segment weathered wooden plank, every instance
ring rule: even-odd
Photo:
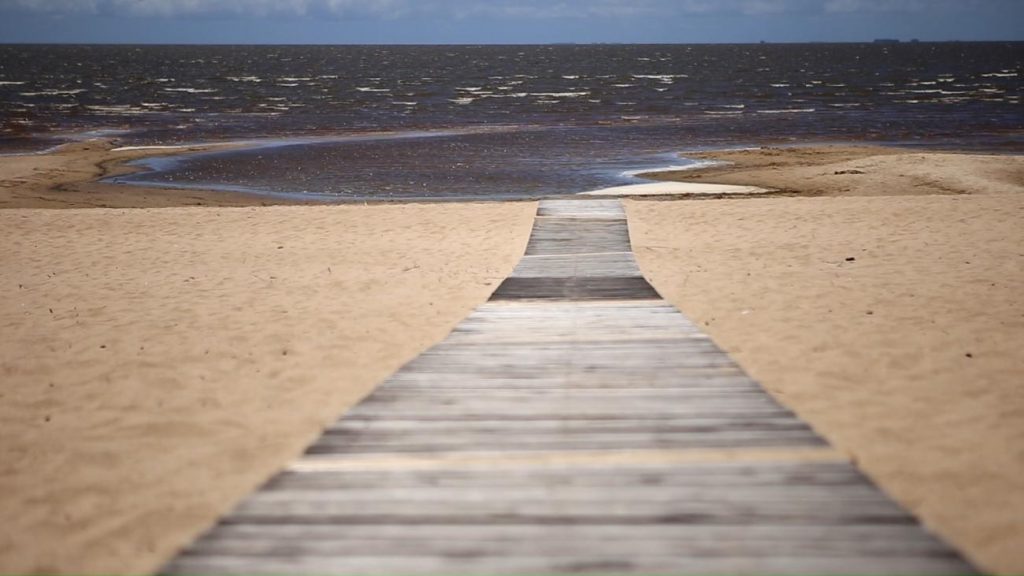
[[[420,374],[416,377],[406,377],[390,380],[381,386],[380,390],[414,392],[419,391],[452,390],[472,391],[483,395],[494,390],[536,390],[559,391],[565,388],[583,390],[615,390],[656,389],[667,390],[690,389],[698,392],[727,391],[763,393],[748,381],[736,378],[708,373],[706,377],[717,379],[712,382],[700,381],[702,374],[689,379],[674,379],[664,378],[632,382],[615,380],[587,381],[578,378],[562,377],[528,379],[498,378],[446,379],[439,382],[435,375]]]
[[[682,329],[688,326],[694,326],[680,312],[661,299],[632,302],[567,302],[545,303],[496,303],[486,302],[477,307],[464,321],[470,321],[481,316],[506,317],[513,318],[520,316],[536,319],[536,315],[540,313],[554,320],[569,317],[605,317],[623,324],[646,320],[655,321],[671,317],[671,322]]]
[[[654,367],[665,365],[692,365],[688,358],[692,356],[702,360],[710,358],[732,362],[731,358],[709,340],[692,338],[665,339],[635,338],[576,341],[570,340],[537,342],[523,341],[513,342],[505,341],[491,342],[484,339],[478,339],[474,341],[444,342],[421,354],[426,358],[441,357],[445,358],[518,356],[541,357],[537,355],[561,356],[571,360],[581,359],[604,358],[614,355],[646,364],[655,360]]]
[[[591,322],[587,322],[580,318],[586,332],[567,323],[561,324],[547,325],[523,323],[483,321],[461,326],[445,340],[446,346],[477,341],[483,343],[529,343],[531,335],[535,338],[534,342],[545,342],[570,341],[582,344],[592,342],[620,342],[625,345],[631,342],[654,342],[662,341],[666,345],[673,344],[682,346],[687,345],[687,341],[711,341],[708,336],[695,331],[680,331],[668,325],[652,325],[644,326]]]
[[[624,356],[646,355],[651,356],[665,355],[665,352],[678,352],[672,356],[683,356],[691,354],[708,354],[727,357],[726,353],[716,346],[710,339],[684,337],[677,338],[639,338],[588,340],[536,343],[525,341],[517,343],[511,342],[497,342],[491,343],[483,339],[477,342],[441,342],[422,354],[425,356],[447,354],[531,354],[539,352],[562,353],[584,353],[600,355],[614,353]]]
[[[671,316],[679,320],[685,325],[687,318],[671,305],[660,299],[629,303],[573,303],[569,302],[557,303],[529,304],[497,304],[486,302],[479,305],[466,319],[470,319],[481,314],[534,314],[538,310],[543,310],[545,314],[556,316],[561,313],[575,315],[582,313],[593,314],[613,314],[622,318],[639,317]]]
[[[732,359],[722,352],[711,350],[700,353],[692,350],[690,354],[665,355],[649,348],[631,354],[623,350],[624,346],[609,348],[582,345],[575,349],[559,349],[555,343],[548,348],[540,347],[491,347],[477,346],[472,349],[439,347],[423,354],[407,364],[403,369],[448,372],[477,368],[486,369],[501,368],[503,364],[523,365],[526,361],[534,365],[528,367],[534,373],[557,371],[569,368],[577,370],[623,369],[642,370],[653,372],[678,368],[694,368],[727,367],[735,365]]]
[[[654,354],[641,356],[617,354],[601,355],[599,350],[592,351],[581,349],[573,356],[556,350],[552,351],[481,351],[475,356],[466,354],[461,351],[436,351],[426,354],[407,364],[406,370],[442,374],[453,374],[478,371],[482,374],[493,373],[506,368],[514,374],[518,371],[536,375],[564,373],[571,370],[583,372],[605,370],[632,375],[634,379],[644,378],[646,372],[654,373],[659,370],[718,369],[732,368],[736,364],[725,354],[712,353],[664,358],[659,358]],[[523,365],[533,357],[540,357],[549,363],[530,366]]]
[[[478,328],[460,330],[449,335],[445,342],[446,345],[467,344],[530,344],[539,345],[575,342],[579,344],[609,342],[618,342],[624,345],[631,343],[639,344],[643,342],[658,342],[666,346],[674,343],[685,347],[692,341],[709,341],[708,336],[695,334],[680,334],[665,328],[654,328],[646,332],[634,329],[625,329],[617,332],[614,327],[608,327],[604,330],[591,332],[582,337],[577,337],[568,329],[559,330],[553,327],[542,330],[532,330],[524,327],[516,329],[508,329],[491,332]]]
[[[615,574],[628,573],[651,574],[790,574],[794,575],[843,574],[922,574],[951,575],[971,573],[971,567],[953,558],[912,555],[905,557],[879,557],[875,555],[851,557],[819,556],[736,556],[711,558],[690,557],[681,552],[671,556],[624,557],[593,552],[581,556],[553,558],[532,554],[520,556],[511,555],[476,557],[468,554],[407,556],[363,556],[355,555],[313,556],[305,555],[255,558],[229,555],[186,555],[168,566],[164,573],[191,574],[492,574]]]
[[[728,432],[691,434],[658,432],[626,434],[592,433],[587,435],[515,434],[499,437],[492,434],[451,434],[445,437],[426,439],[407,434],[397,435],[350,435],[342,437],[323,437],[306,449],[306,454],[313,455],[370,454],[384,452],[403,454],[467,451],[474,452],[483,449],[517,451],[584,450],[618,450],[675,449],[809,447],[825,446],[824,440],[809,432],[776,432],[772,433]]]
[[[601,253],[631,251],[628,230],[625,220],[569,218],[537,219],[527,246],[526,255],[565,254]]]
[[[552,316],[549,323],[543,322],[543,312],[535,316],[521,320],[508,317],[480,317],[468,319],[465,324],[461,324],[452,332],[456,334],[465,333],[487,333],[495,335],[514,334],[528,332],[540,334],[570,334],[575,330],[580,341],[587,341],[595,336],[604,339],[615,334],[591,334],[590,331],[601,332],[616,330],[621,331],[623,340],[630,340],[647,334],[649,339],[708,339],[707,335],[694,328],[686,329],[673,319],[668,318],[650,322],[635,320],[625,322],[620,318],[610,321],[603,318],[595,318],[582,314],[564,318]],[[541,302],[525,301],[532,304]]]
[[[584,525],[511,524],[493,525],[362,525],[354,528],[307,524],[237,524],[216,526],[204,539],[203,544],[236,543],[247,541],[321,541],[343,545],[347,542],[399,544],[396,548],[421,542],[427,546],[455,542],[464,542],[485,544],[509,542],[513,546],[545,546],[544,542],[560,544],[578,542],[588,546],[582,551],[594,553],[607,543],[641,544],[645,542],[682,546],[690,543],[699,546],[722,544],[731,547],[732,555],[758,554],[783,556],[818,551],[819,555],[847,556],[852,554],[889,553],[913,550],[931,551],[945,546],[934,537],[915,527],[904,525],[838,525],[804,526],[783,525],[695,526],[671,524],[629,526],[592,524]]]
[[[566,309],[567,302],[489,302],[479,308],[464,320],[465,324],[460,323],[459,328],[471,327],[477,324],[506,328],[521,326],[533,328],[544,328],[544,317],[564,329],[574,320],[589,326],[611,325],[637,329],[648,327],[674,328],[682,332],[700,332],[699,328],[688,321],[681,315],[669,313],[656,308],[631,309],[653,299],[622,302],[572,302],[573,309]],[[611,305],[621,305],[618,311]]]
[[[537,213],[537,219],[554,217],[559,218],[607,218],[626,219],[624,208],[621,203],[616,201],[603,201],[599,204],[592,204],[588,202],[566,201],[551,200],[540,203]]]
[[[588,277],[601,276],[621,277],[628,276],[642,276],[634,256],[630,251],[620,253],[560,255],[540,256],[524,256],[512,273],[510,277],[565,277],[584,276]]]
[[[527,424],[498,418],[468,422],[462,421],[426,421],[396,418],[376,420],[343,419],[324,429],[324,436],[348,432],[384,431],[399,432],[417,432],[423,434],[442,434],[451,431],[482,433],[552,433],[556,434],[583,433],[635,432],[655,430],[668,433],[691,432],[695,433],[731,431],[779,431],[810,430],[805,423],[787,415],[746,419],[719,419],[703,418],[681,419],[665,422],[642,418],[606,420],[532,420]]]
[[[418,359],[448,359],[455,360],[461,357],[468,361],[479,357],[498,358],[537,357],[544,360],[559,358],[584,361],[601,361],[613,356],[638,365],[671,366],[698,366],[712,359],[718,363],[735,364],[725,352],[714,347],[708,340],[692,339],[672,340],[598,340],[575,342],[564,341],[528,342],[489,342],[485,341],[467,342],[459,346],[447,344],[439,345],[425,352],[406,366],[414,366],[421,363]]]
[[[627,300],[660,297],[652,286],[642,277],[581,277],[573,276],[557,278],[513,277],[506,278],[491,297],[494,301],[519,299],[540,300]]]
[[[372,471],[363,470],[331,471],[285,471],[266,483],[265,489],[333,489],[371,487],[401,486],[418,488],[440,486],[463,487],[490,487],[498,489],[508,486],[587,486],[611,489],[626,486],[681,486],[689,488],[710,487],[729,489],[735,487],[758,486],[767,487],[780,485],[798,489],[804,486],[825,486],[851,484],[870,486],[859,472],[846,462],[734,462],[681,465],[628,465],[579,467],[567,465],[560,468],[507,468],[499,470],[480,468],[469,469],[449,468],[428,470]]]
[[[472,334],[481,337],[493,338],[497,342],[512,336],[524,338],[532,334],[545,339],[559,337],[564,339],[573,338],[580,342],[617,340],[625,342],[638,339],[661,340],[709,340],[708,336],[694,329],[682,329],[679,325],[667,322],[648,323],[634,322],[608,322],[580,315],[575,318],[577,325],[572,324],[573,318],[560,319],[552,317],[550,325],[535,318],[525,321],[502,318],[484,318],[476,319],[459,326],[453,334],[455,337]],[[539,301],[520,300],[503,302],[529,302],[534,303]],[[455,343],[455,339],[446,342]]]
[[[533,346],[497,348],[480,345],[473,350],[458,348],[439,348],[423,354],[407,364],[403,370],[445,373],[456,373],[476,369],[493,371],[507,365],[511,368],[519,367],[533,374],[554,373],[564,373],[568,371],[596,371],[606,369],[622,372],[628,370],[636,379],[662,370],[711,368],[728,368],[736,366],[733,360],[726,354],[712,350],[692,350],[674,357],[659,356],[654,349],[634,354],[615,349],[590,348],[582,345],[576,349],[558,349],[559,343],[548,343],[550,348]],[[545,362],[530,366],[526,365],[532,357]]]
[[[664,412],[690,413],[697,409],[706,409],[710,412],[720,409],[729,410],[749,408],[778,407],[777,403],[768,396],[753,394],[693,395],[676,395],[666,398],[659,398],[654,389],[652,394],[642,394],[606,396],[587,390],[574,391],[568,390],[561,394],[543,395],[531,394],[537,391],[508,391],[501,397],[473,394],[446,395],[442,394],[422,395],[410,400],[399,395],[380,394],[369,397],[361,404],[378,408],[393,406],[446,407],[475,411],[496,408],[499,413],[505,406],[514,403],[522,409],[539,412],[548,410],[544,405],[557,412],[565,408],[605,410],[610,407],[618,407],[624,410],[638,410],[660,408]]]
[[[475,390],[463,390],[455,388],[440,388],[418,392],[415,399],[411,399],[409,391],[395,386],[383,386],[366,401],[384,402],[443,402],[513,402],[517,403],[532,402],[611,403],[648,401],[678,403],[718,403],[730,405],[741,403],[759,404],[773,401],[769,396],[750,387],[737,389],[709,388],[702,389],[629,387],[613,388],[568,387],[541,389],[491,389],[484,395]]]
[[[686,413],[698,407],[710,410],[749,407],[776,406],[773,399],[748,388],[724,388],[716,390],[650,386],[646,387],[542,387],[510,387],[502,389],[495,386],[443,387],[421,389],[414,386],[408,387],[389,383],[386,388],[364,400],[363,404],[379,407],[398,404],[422,406],[448,406],[473,409],[512,404],[532,408],[545,404],[558,407],[599,408],[612,405],[639,409],[664,404],[662,412]],[[423,391],[413,399],[405,396]],[[662,399],[657,394],[662,391],[667,392]]]
[[[551,301],[492,301],[482,306],[469,316],[456,329],[460,331],[484,330],[497,332],[536,331],[541,333],[551,330],[561,332],[572,329],[577,331],[579,337],[585,339],[593,332],[601,332],[613,329],[642,333],[644,329],[668,330],[679,336],[707,336],[678,312],[667,311],[662,307],[646,306],[654,300],[634,300],[630,301],[601,301],[579,302]]]
[[[497,389],[501,386],[531,389],[563,386],[567,388],[618,389],[640,388],[661,389],[720,386],[727,388],[737,388],[748,383],[741,381],[742,371],[735,365],[704,364],[695,366],[676,366],[664,368],[664,373],[638,373],[629,366],[623,366],[597,375],[598,370],[606,370],[605,366],[590,369],[596,375],[587,379],[584,371],[574,372],[572,364],[566,363],[566,370],[554,373],[551,368],[542,368],[505,363],[508,367],[502,371],[503,366],[483,367],[459,365],[443,366],[438,364],[417,366],[415,370],[390,379],[384,385],[389,389],[393,387],[428,387],[431,381],[437,382],[437,388],[481,387],[487,389]],[[594,365],[585,364],[580,367]]]
[[[616,386],[625,387],[631,385],[657,387],[662,383],[671,383],[704,376],[713,377],[734,378],[743,373],[735,364],[720,362],[694,362],[690,365],[662,366],[663,373],[655,372],[637,373],[637,364],[615,366],[610,363],[563,363],[563,370],[559,371],[550,366],[536,366],[517,364],[512,357],[503,362],[495,361],[489,365],[452,362],[446,365],[439,362],[425,362],[409,367],[410,374],[390,380],[396,382],[413,382],[423,378],[433,378],[439,382],[445,379],[463,383],[508,380],[525,380],[536,378],[539,385],[549,381],[565,381],[567,385],[580,384],[599,388]],[[584,376],[589,372],[595,375],[589,379]]]
[[[764,399],[764,391],[748,386],[743,388],[727,389],[701,388],[697,389],[625,387],[621,388],[590,388],[494,389],[488,390],[486,395],[490,398],[516,402],[520,401],[581,400],[585,401],[604,400],[615,402],[621,399],[632,399],[647,398],[666,401],[760,399]],[[416,392],[420,398],[442,400],[454,398],[469,399],[478,399],[481,395],[480,389],[438,388]],[[406,401],[409,391],[393,386],[379,388],[374,394],[375,399],[390,399],[394,401]]]
[[[593,323],[585,323],[590,330],[581,334],[575,331],[580,329],[565,325],[538,326],[532,327],[527,324],[513,324],[490,330],[491,322],[480,322],[460,327],[443,342],[444,346],[478,343],[509,344],[534,344],[539,346],[558,343],[582,345],[606,343],[618,343],[623,346],[639,347],[645,344],[656,346],[676,346],[680,347],[695,346],[711,342],[710,338],[706,335],[695,332],[685,332],[674,330],[669,326],[655,326],[643,327]],[[531,335],[537,340],[530,340]]]
[[[746,389],[757,385],[747,378],[738,366],[726,366],[673,368],[670,373],[646,373],[641,375],[625,370],[604,374],[595,372],[584,375],[576,373],[551,374],[547,370],[542,374],[526,369],[516,369],[511,373],[492,371],[479,371],[471,375],[437,369],[432,372],[400,372],[389,379],[381,388],[442,389],[446,388],[487,390],[502,389],[560,389],[564,388],[583,389],[631,389],[635,388],[666,389],[684,388],[691,389],[713,388],[724,389]]]
[[[493,498],[474,498],[443,500],[413,491],[402,498],[359,501],[326,498],[273,500],[269,492],[258,492],[238,506],[228,520],[232,523],[314,523],[323,524],[398,523],[447,523],[456,524],[545,523],[572,524],[589,523],[650,524],[667,523],[720,525],[724,524],[775,523],[811,525],[826,524],[915,524],[914,520],[896,505],[886,500],[852,500],[805,501],[801,499],[769,500],[743,500],[730,493],[701,500],[674,499],[651,501],[644,499],[618,500],[606,493],[589,498],[574,499],[546,497],[537,499]]]
[[[532,537],[528,539],[478,540],[464,530],[462,540],[418,539],[401,542],[400,547],[393,542],[361,537],[356,528],[346,537],[310,540],[265,538],[221,538],[204,542],[191,551],[192,555],[205,554],[268,557],[318,555],[443,556],[461,556],[490,557],[508,555],[541,555],[555,558],[580,557],[597,552],[629,558],[639,556],[672,558],[681,545],[686,547],[687,556],[710,558],[742,555],[785,556],[813,555],[846,558],[868,555],[888,557],[904,557],[910,554],[948,558],[948,549],[940,543],[924,539],[885,541],[872,539],[865,542],[819,539],[812,544],[790,540],[711,540],[694,531],[688,532],[699,536],[689,540],[678,538],[628,538],[620,532],[619,538],[584,539],[576,535],[571,539],[549,530],[547,539]]]
[[[547,218],[537,218],[531,232],[531,240],[544,240],[549,239],[568,240],[576,242],[592,239],[602,239],[610,235],[628,240],[628,226],[625,219],[581,218],[564,218],[551,217]],[[607,250],[591,250],[587,252],[607,252]],[[626,249],[621,251],[630,251],[628,243]]]
[[[525,378],[532,377],[543,378],[574,377],[578,379],[579,373],[609,371],[601,376],[601,382],[613,381],[642,383],[648,379],[655,380],[677,376],[681,377],[705,375],[736,375],[739,371],[736,365],[726,359],[711,358],[684,358],[667,365],[660,365],[660,369],[670,373],[662,375],[654,371],[641,371],[645,366],[644,362],[633,361],[616,364],[612,358],[602,361],[595,359],[573,361],[561,358],[555,358],[563,361],[556,365],[533,366],[524,364],[520,360],[528,360],[528,356],[495,355],[487,361],[475,361],[452,356],[446,363],[444,357],[421,358],[407,366],[408,371],[420,374],[435,374],[439,379],[448,376],[470,378],[485,377]]]
[[[648,412],[641,410],[618,412],[611,410],[591,409],[583,411],[563,411],[551,410],[539,413],[531,410],[520,410],[499,412],[483,410],[465,412],[433,410],[421,407],[412,407],[391,412],[387,407],[379,408],[364,408],[360,405],[348,412],[345,418],[367,420],[389,417],[429,421],[468,421],[489,420],[499,417],[514,421],[530,421],[560,419],[566,421],[577,420],[617,420],[621,418],[631,418],[646,417],[653,421],[670,422],[691,417],[728,418],[743,419],[791,415],[789,411],[781,407],[741,408],[728,409],[722,408],[711,410],[700,407],[690,410],[677,409]]]
[[[405,402],[385,402],[372,397],[350,410],[349,414],[362,416],[391,417],[431,416],[445,419],[490,417],[503,416],[508,418],[555,419],[635,418],[645,416],[652,418],[673,418],[691,416],[740,418],[770,414],[789,413],[770,400],[735,402],[707,402],[665,403],[654,400],[587,403],[567,401],[522,403],[515,405],[485,398],[436,402],[418,399]]]
[[[452,487],[424,486],[414,489],[407,487],[326,488],[318,490],[294,490],[283,488],[262,491],[251,498],[248,502],[277,503],[287,504],[301,502],[367,502],[392,501],[466,503],[495,499],[525,503],[556,499],[560,502],[589,502],[599,509],[622,509],[630,507],[637,501],[648,503],[672,503],[682,500],[690,502],[726,502],[758,507],[763,503],[797,503],[801,506],[815,502],[840,503],[854,505],[861,503],[872,506],[880,502],[890,505],[886,499],[870,485],[864,483],[820,486],[751,486],[722,488],[717,486],[653,485],[618,486],[611,498],[605,486],[556,485],[546,486],[530,484],[506,486],[481,485]]]
[[[841,454],[827,446],[803,447],[781,446],[700,449],[674,449],[670,448],[615,450],[610,449],[522,451],[510,450],[481,450],[441,452],[426,454],[406,453],[402,454],[386,453],[343,455],[307,455],[290,463],[286,470],[298,472],[396,471],[453,470],[495,470],[524,471],[540,469],[585,471],[592,467],[626,466],[643,467],[686,466],[720,462],[848,462]]]

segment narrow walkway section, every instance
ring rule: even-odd
[[[625,217],[619,200],[542,200],[526,254],[511,276],[443,341],[405,366],[324,433],[301,457],[240,505],[169,564],[164,572],[184,574],[530,574],[593,573],[680,574],[973,573],[955,551],[929,534],[792,413],[775,402],[699,329],[663,300],[642,277],[631,252]]]

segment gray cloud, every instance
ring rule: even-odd
[[[37,12],[57,14],[94,13],[97,11],[101,0],[13,0],[13,3],[9,4],[8,8],[18,9]]]
[[[929,2],[925,0],[828,0],[824,7],[826,12],[889,12],[912,11],[921,11],[926,9]],[[933,0],[929,4],[942,4]]]
[[[165,17],[207,15],[268,16],[282,15],[303,16],[313,14],[331,14],[339,16],[360,15],[373,15],[391,17],[410,12],[413,5],[412,0],[14,0],[14,7],[23,11],[50,14],[109,14],[145,17]]]
[[[663,3],[640,0],[596,0],[587,2],[573,1],[552,2],[543,0],[515,1],[450,1],[434,5],[435,10],[442,13],[446,12],[461,17],[484,16],[495,17],[544,19],[559,18],[589,18],[594,17],[609,18],[659,13]]]

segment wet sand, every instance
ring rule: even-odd
[[[103,138],[64,145],[49,153],[5,156],[0,157],[0,208],[151,208],[185,206],[244,206],[313,204],[317,203],[219,191],[180,190],[155,187],[127,186],[97,181],[103,178],[127,174],[139,170],[126,162],[140,158],[202,151],[233,146],[232,144],[190,146],[161,149],[152,147],[120,150],[114,141]]]

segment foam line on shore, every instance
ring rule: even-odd
[[[197,146],[208,146],[207,144],[197,145],[183,144],[185,145],[155,145],[133,146],[124,146],[111,149],[112,152],[137,151],[150,151],[173,150],[184,150],[193,149]]]
[[[621,172],[621,176],[635,178],[644,178],[644,174],[651,174],[702,169],[720,165],[727,164],[726,162],[711,160],[691,160],[692,164],[680,165],[674,165],[662,167],[632,169]]]

